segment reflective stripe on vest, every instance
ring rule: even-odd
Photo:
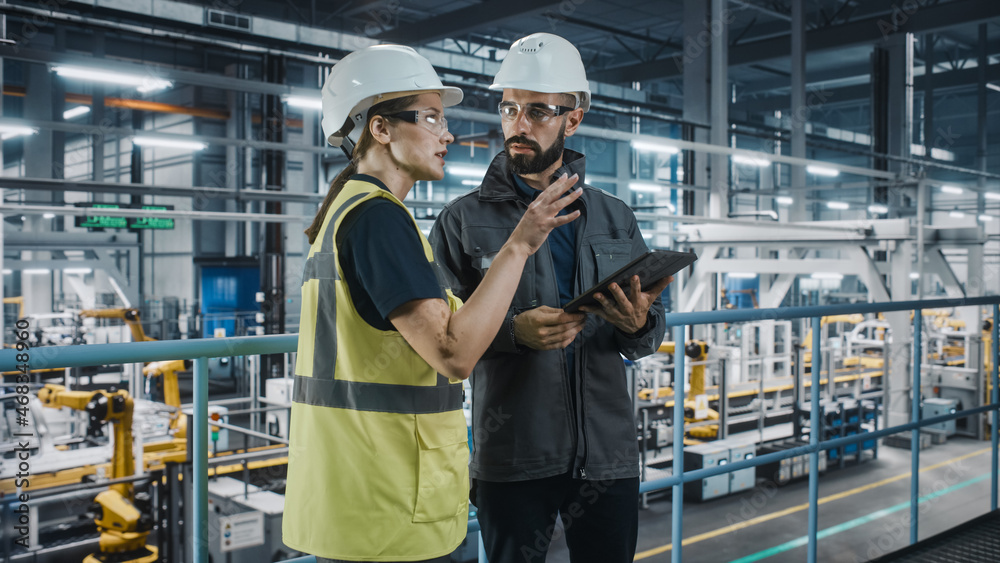
[[[446,378],[439,375],[439,386],[416,386],[387,384],[296,376],[293,385],[293,401],[318,406],[366,411],[406,414],[420,414],[441,412],[461,409],[463,394],[462,386],[449,384]]]

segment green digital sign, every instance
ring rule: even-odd
[[[96,215],[75,216],[75,226],[80,227],[97,229],[114,228],[125,228],[129,225],[126,217],[117,217],[94,214]],[[92,204],[87,206],[96,210],[103,209],[121,209],[122,207],[116,204]]]
[[[174,219],[170,218],[150,217],[144,217],[140,218],[128,218],[128,229],[174,229]],[[159,211],[172,209],[172,206],[152,206],[144,205],[140,209],[149,210],[157,210]]]
[[[169,230],[175,228],[175,222],[173,218],[150,217],[119,217],[100,215],[100,209],[140,209],[154,211],[172,210],[174,206],[167,206],[95,203],[77,203],[77,207],[86,207],[94,210],[87,215],[75,217],[74,224],[78,227],[93,229],[122,229],[127,228],[131,230]]]

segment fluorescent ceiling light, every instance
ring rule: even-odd
[[[755,279],[759,275],[755,273],[745,272],[733,272],[725,274],[730,278],[737,279]]]
[[[1000,200],[1000,193],[996,192],[986,192],[983,194],[986,199],[996,200]]]
[[[989,82],[985,83],[986,88],[996,91],[1000,91],[1000,86],[997,85]]]
[[[136,87],[139,92],[147,93],[172,87],[174,82],[151,76],[135,75],[82,67],[57,66],[52,69],[56,74],[65,77]]]
[[[826,204],[829,209],[840,210],[847,210],[851,207],[847,202],[829,202]]]
[[[445,170],[451,174],[462,176],[484,177],[487,170],[486,168],[472,166],[452,165],[448,165]]]
[[[2,270],[3,275],[12,274],[12,270],[10,269],[6,269],[6,268]]]
[[[652,183],[634,182],[630,182],[628,186],[630,190],[638,192],[655,193],[662,192],[663,186],[656,184]]]
[[[810,275],[811,278],[821,280],[825,279],[828,280],[842,280],[844,276],[840,273],[824,272],[817,272]]]
[[[51,271],[46,268],[30,268],[22,270],[22,274],[47,274]]]
[[[769,159],[761,157],[754,157],[737,154],[732,156],[732,161],[735,163],[762,167],[766,167],[772,163]]]
[[[289,95],[284,98],[285,103],[290,106],[299,108],[321,110],[322,108],[322,102],[321,98],[317,98],[304,96],[297,96]]]
[[[643,233],[642,235],[644,239],[648,239],[646,240],[652,239],[653,235],[654,237],[653,233]]]
[[[965,213],[961,211],[956,209],[949,212],[949,216],[953,218],[963,218],[967,215]]]
[[[43,215],[43,219],[51,219],[55,218],[55,214],[53,213],[44,213]]]
[[[956,186],[948,185],[944,185],[940,188],[943,193],[946,193],[955,195],[959,195],[964,192],[963,188]]]
[[[481,182],[476,180],[462,180],[461,183],[463,185],[470,186],[474,186],[474,187],[478,186],[482,183]]]
[[[910,279],[913,280],[919,279],[920,275],[919,273],[915,272],[911,272],[909,275]]]
[[[35,128],[24,126],[4,125],[0,125],[0,140],[5,140],[20,136],[37,134],[38,130]]]
[[[64,110],[63,117],[64,120],[70,120],[88,114],[91,110],[90,106],[81,105],[65,111]]]
[[[92,272],[92,268],[86,267],[77,267],[73,268],[63,268],[63,273],[68,274],[88,274]]]
[[[794,203],[794,198],[787,196],[775,196],[775,202],[780,205],[790,205]]]
[[[879,214],[886,214],[889,210],[887,206],[878,204],[873,204],[868,207],[868,211],[872,213]]]
[[[836,177],[840,174],[839,170],[820,166],[810,165],[806,167],[807,172],[819,176],[832,177]]]
[[[158,147],[169,148],[186,149],[198,151],[203,150],[208,146],[205,142],[189,141],[137,136],[132,139],[134,144],[145,147]]]
[[[671,145],[645,141],[639,140],[632,140],[630,143],[631,147],[636,150],[662,153],[669,154],[676,154],[680,152],[679,148]]]
[[[978,220],[985,223],[987,222],[991,222],[994,218],[993,216],[985,214],[982,214],[978,216]]]

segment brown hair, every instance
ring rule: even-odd
[[[318,211],[311,225],[304,231],[310,244],[314,243],[322,227],[329,208],[351,176],[357,173],[359,162],[376,143],[368,126],[375,116],[381,116],[387,119],[394,119],[387,115],[405,110],[417,100],[417,95],[410,95],[384,101],[371,107],[369,111],[365,127],[353,151],[351,159],[347,166],[341,171],[331,183],[327,194]]]

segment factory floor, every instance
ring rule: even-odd
[[[909,544],[910,451],[879,445],[878,458],[822,474],[819,483],[818,560],[825,563],[864,562],[904,547]],[[683,508],[683,560],[697,563],[800,562],[807,561],[808,505],[808,479],[802,479],[778,488],[758,482],[756,489],[701,503],[687,500]],[[990,511],[990,442],[952,436],[948,441],[920,451],[920,480],[919,539],[932,536]],[[649,498],[648,508],[640,511],[638,547],[635,561],[662,563],[671,561],[671,502],[668,495]],[[551,563],[568,563],[569,556],[562,533],[556,532],[547,560]]]

